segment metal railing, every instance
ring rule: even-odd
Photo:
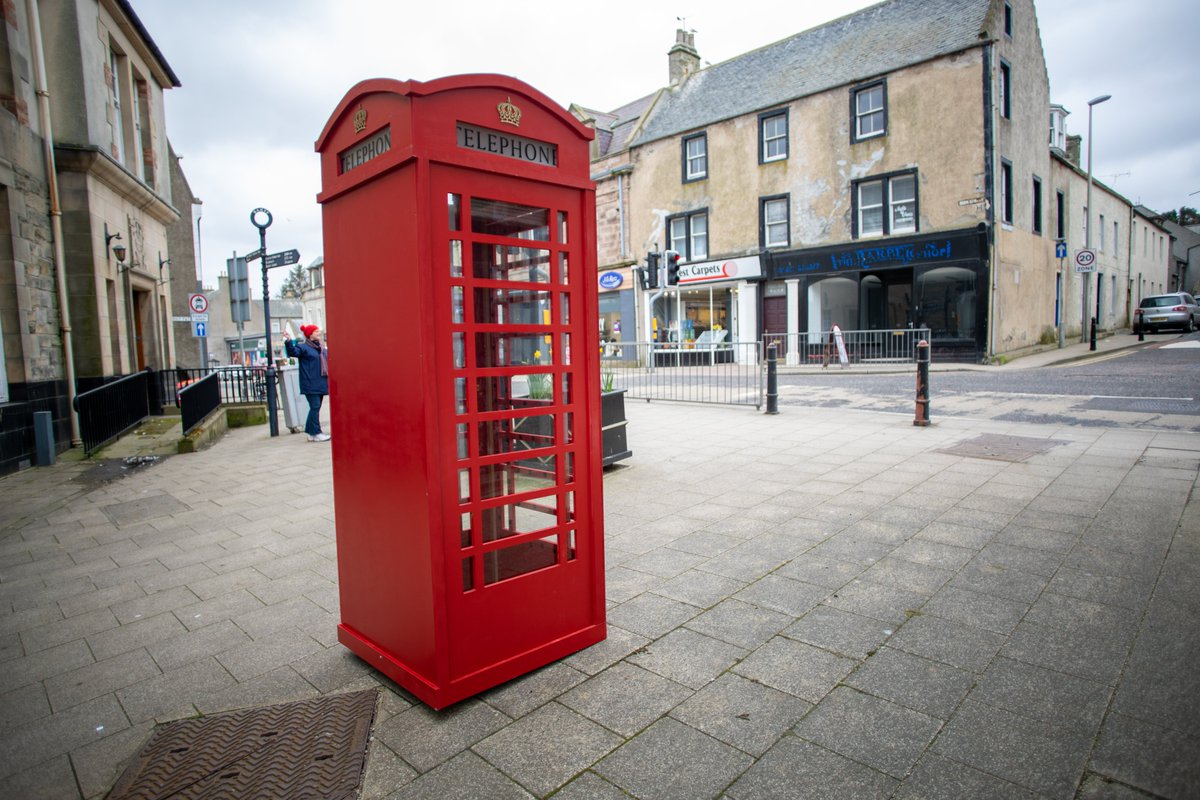
[[[181,421],[184,437],[189,433],[214,410],[222,403],[219,381],[219,373],[212,372],[198,381],[191,382],[178,391],[177,401],[181,412]]]
[[[602,386],[606,390],[626,389],[626,399],[637,399],[761,406],[763,401],[763,379],[760,342],[724,342],[698,345],[686,343],[604,343],[601,349]]]
[[[930,342],[930,330],[926,328],[901,328],[903,329],[840,331],[843,347],[839,347],[833,331],[805,332],[796,334],[778,333],[766,333],[763,337],[763,348],[772,343],[776,344],[780,366],[813,365],[840,365],[843,350],[847,365],[896,364],[916,364],[916,343],[922,340]]]
[[[137,426],[143,420],[153,414],[160,414],[162,410],[156,373],[149,369],[112,381],[104,385],[77,395],[74,401],[74,407],[79,416],[80,436],[83,443],[85,455],[90,455],[104,445]]]
[[[205,369],[195,369],[179,368],[162,372],[161,390],[164,403],[179,406],[179,393],[182,389],[203,379],[210,375],[215,375],[219,391],[220,402],[231,404],[258,404],[266,402],[266,367],[252,367],[230,366]]]

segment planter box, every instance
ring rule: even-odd
[[[624,397],[625,389],[601,393],[602,457],[602,465],[607,466],[619,460],[630,457],[632,453],[628,448],[626,429],[627,423],[625,415]]]

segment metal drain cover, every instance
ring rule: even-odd
[[[966,440],[947,448],[941,448],[938,452],[961,456],[1013,462],[1020,462],[1032,456],[1048,451],[1057,446],[1067,444],[1067,441],[995,434],[982,434],[972,439]]]
[[[363,775],[369,734],[374,719],[378,690],[368,690],[172,722],[158,726],[143,750],[133,759],[108,796],[108,800],[188,800],[194,798],[355,798]]]

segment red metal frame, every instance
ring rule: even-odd
[[[588,130],[538,91],[510,77],[477,74],[424,83],[371,80],[356,85],[339,104],[317,142],[322,167],[327,316],[330,340],[334,486],[341,603],[339,641],[432,707],[442,708],[605,638],[594,186],[589,177]],[[554,163],[536,163],[461,146],[459,125],[555,147]]]

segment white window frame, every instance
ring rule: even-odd
[[[683,138],[684,181],[688,182],[705,179],[708,175],[707,140],[706,132]]]
[[[763,246],[768,248],[777,247],[787,247],[790,243],[790,219],[789,196],[764,198],[761,202],[763,241]],[[772,211],[776,214],[777,218],[772,219]],[[778,216],[781,210],[782,215]]]
[[[669,249],[679,252],[683,261],[696,261],[708,258],[708,242],[707,209],[679,215],[671,218],[668,224],[668,233]]]
[[[855,138],[856,141],[878,137],[886,134],[886,91],[883,83],[877,83],[854,90],[853,94]],[[864,110],[862,102],[863,98],[873,96],[878,91],[879,105]],[[864,132],[863,120],[879,118],[879,127],[868,132]]]
[[[760,131],[761,163],[768,163],[787,159],[789,155],[788,138],[789,123],[787,111],[781,111],[763,115],[760,120]],[[782,123],[782,131],[778,130],[777,124]],[[776,153],[771,152],[773,146],[778,148]],[[774,130],[768,130],[774,126],[776,126]]]
[[[1012,226],[1015,213],[1015,203],[1012,195],[1013,165],[1009,161],[1002,159],[1001,163],[1000,178],[1000,222],[1004,225]]]
[[[857,182],[855,186],[855,200],[857,208],[857,238],[866,238],[907,233],[915,233],[919,230],[918,215],[919,204],[917,172],[906,172]],[[880,210],[880,227],[868,230],[864,223],[865,213],[869,210]],[[864,203],[863,191],[873,187],[879,187],[879,201],[875,203]],[[912,190],[910,196],[897,200],[896,188],[898,184],[911,184]],[[910,222],[900,223],[900,210],[911,205]]]

